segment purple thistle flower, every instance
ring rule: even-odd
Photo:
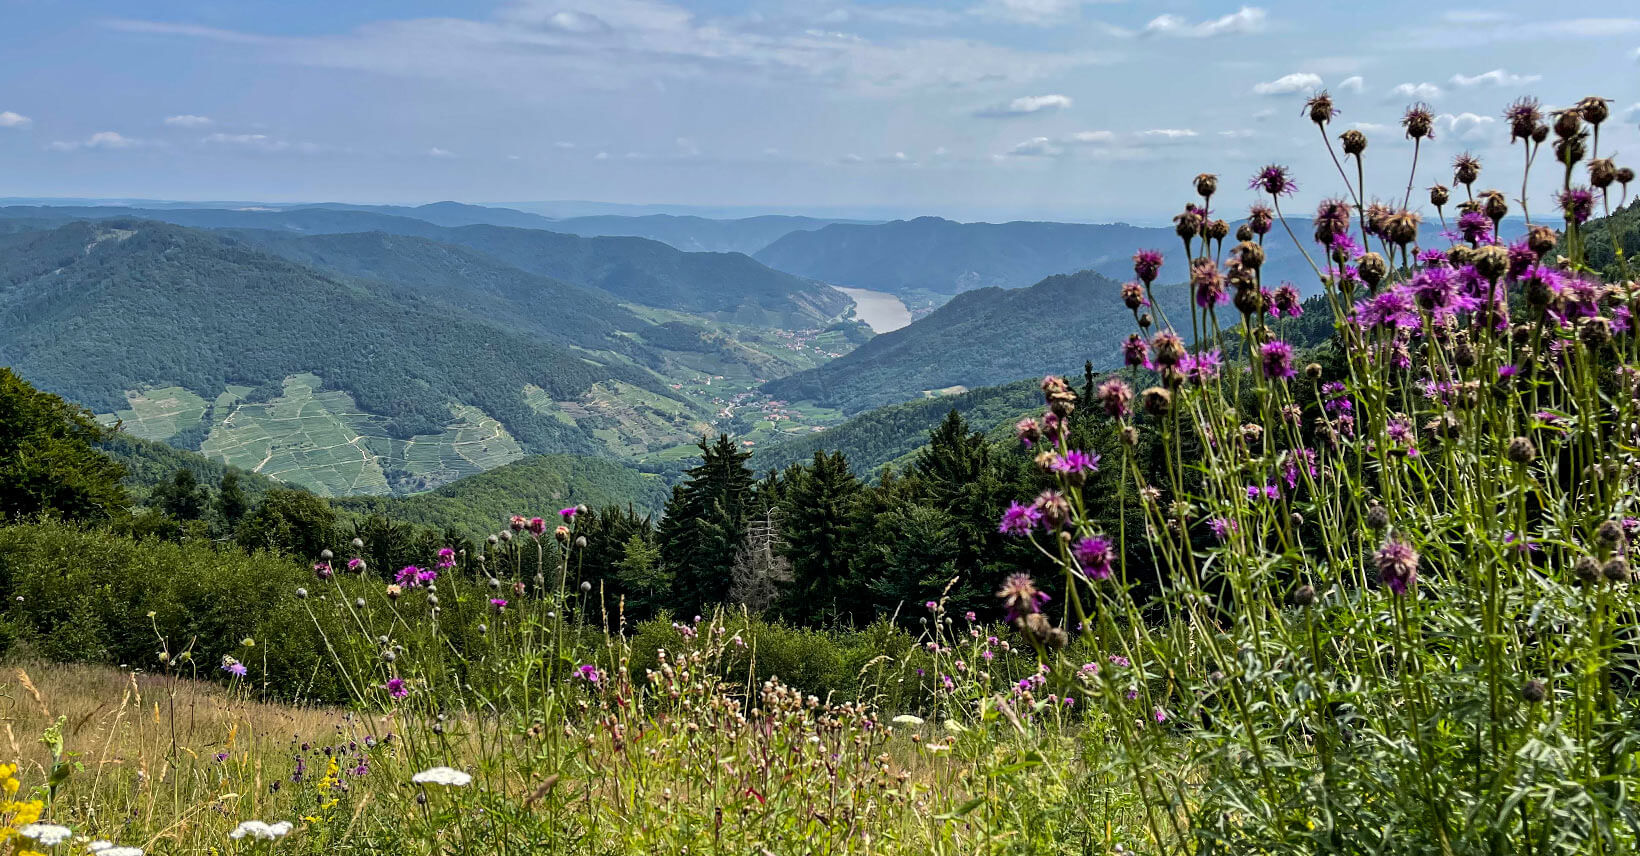
[[[1110,378],[1102,383],[1098,389],[1098,395],[1106,413],[1111,417],[1117,419],[1125,418],[1131,411],[1131,404],[1134,393],[1130,386],[1118,378]],[[1140,341],[1141,348],[1144,342]]]
[[[1224,542],[1237,530],[1238,524],[1232,519],[1221,517],[1214,517],[1207,521],[1210,530],[1218,541]]]
[[[1152,368],[1152,364],[1150,360],[1147,343],[1137,334],[1130,334],[1122,346],[1125,366],[1132,367]]]
[[[1157,250],[1138,250],[1133,257],[1135,275],[1146,285],[1151,284],[1158,275],[1163,263],[1163,254]]]
[[[586,664],[578,667],[576,671],[579,677],[591,684],[597,685],[602,679],[602,674],[596,666],[591,664]]]
[[[558,512],[565,521],[573,520],[579,511],[577,507],[568,507],[562,509]]]
[[[1297,289],[1290,283],[1283,282],[1274,292],[1271,299],[1274,315],[1280,318],[1283,314],[1293,317],[1299,317],[1302,313],[1301,298]]]
[[[1227,300],[1224,276],[1212,259],[1203,257],[1192,264],[1191,279],[1194,290],[1195,300],[1198,307],[1207,308],[1225,303]]]
[[[1009,576],[1004,582],[997,595],[1005,607],[1007,620],[1011,622],[1017,621],[1027,615],[1037,613],[1050,599],[1048,595],[1035,587],[1034,582],[1028,574],[1016,573]]]
[[[1408,544],[1397,538],[1390,538],[1374,553],[1374,560],[1379,570],[1380,581],[1396,595],[1404,595],[1410,587],[1416,583],[1419,557],[1416,551]]]
[[[395,677],[388,680],[384,686],[392,698],[403,698],[408,696],[409,692],[402,678]]]
[[[1097,470],[1101,456],[1074,449],[1055,457],[1050,467],[1055,473],[1072,474],[1083,474],[1093,472]]]
[[[505,610],[509,602],[503,598],[492,598],[489,602],[493,611],[499,613]]]
[[[455,551],[451,548],[445,547],[438,550],[436,565],[439,568],[444,569],[453,568],[455,565]]]
[[[1297,184],[1290,179],[1287,167],[1271,164],[1262,168],[1249,183],[1249,188],[1263,191],[1277,197],[1291,195],[1298,190]]]
[[[1482,211],[1466,211],[1459,216],[1457,225],[1458,229],[1464,240],[1473,243],[1489,243],[1492,238],[1493,223]]]
[[[1578,186],[1565,191],[1557,195],[1557,202],[1566,216],[1579,225],[1586,223],[1592,215],[1594,198],[1592,192],[1586,187]]]
[[[1181,361],[1179,368],[1187,380],[1197,385],[1202,385],[1218,376],[1222,365],[1221,352],[1217,349],[1187,354]]]
[[[1004,513],[998,527],[999,534],[1022,535],[1030,533],[1041,521],[1042,513],[1033,506],[1022,505],[1016,501],[1011,503],[1009,507]]]
[[[348,570],[354,572],[358,572],[362,570],[366,564],[364,560],[360,558],[352,558],[347,563]]]
[[[1095,580],[1109,579],[1112,574],[1112,565],[1115,557],[1112,543],[1104,536],[1091,536],[1079,540],[1073,549],[1075,559],[1089,578]]]
[[[333,575],[333,570],[329,561],[314,563],[313,568],[318,578],[322,580],[329,580]]]
[[[1297,375],[1293,363],[1294,350],[1290,344],[1281,340],[1273,340],[1260,347],[1264,376],[1270,379],[1291,379]]]

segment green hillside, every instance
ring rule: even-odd
[[[613,460],[562,455],[543,455],[529,457],[483,473],[466,477],[430,492],[404,497],[354,496],[331,501],[339,511],[362,515],[383,515],[394,521],[414,523],[442,530],[454,527],[475,540],[502,527],[512,514],[543,516],[564,507],[581,504],[593,507],[632,505],[640,513],[658,515],[670,491],[659,476],[643,474],[630,466]]]
[[[1120,305],[1117,283],[1092,271],[1050,277],[1027,289],[988,288],[962,293],[928,316],[904,328],[878,336],[839,360],[765,384],[765,390],[778,398],[815,401],[856,413],[877,406],[968,388],[1002,384],[1025,377],[1070,371],[1090,357],[1098,369],[1117,364],[1120,341],[1134,330],[1133,319]],[[1182,288],[1175,286],[1157,292],[1161,299],[1183,299]]]
[[[1040,409],[1042,397],[1038,379],[1026,379],[1012,383],[976,389],[963,393],[894,404],[867,411],[825,431],[757,448],[749,463],[758,473],[810,461],[816,452],[843,452],[857,476],[868,477],[885,464],[904,459],[925,445],[929,434],[953,411],[961,414],[968,423],[982,430],[1013,422]]]

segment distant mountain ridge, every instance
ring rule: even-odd
[[[1118,282],[1096,272],[1085,270],[1073,274],[1052,276],[1024,289],[985,288],[961,293],[931,314],[902,329],[880,335],[838,360],[764,384],[764,391],[781,399],[815,401],[853,413],[942,391],[1004,384],[1019,378],[1074,370],[1090,359],[1097,370],[1118,364],[1120,343],[1134,328],[1133,319],[1121,303]],[[1167,307],[1184,304],[1184,286],[1159,287],[1156,298]]]
[[[664,214],[641,216],[617,215],[577,217],[551,221],[550,230],[586,236],[627,236],[649,238],[689,252],[739,252],[753,255],[785,235],[799,231],[809,231],[840,223],[865,224],[873,221],[848,221],[795,216],[773,215],[726,220]]]

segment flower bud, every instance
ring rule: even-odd
[[[1595,539],[1598,544],[1608,550],[1616,546],[1624,540],[1624,531],[1621,523],[1617,520],[1607,519],[1596,528]]]
[[[1572,138],[1582,132],[1582,117],[1577,106],[1556,112],[1553,129],[1557,137],[1564,139]]]
[[[1547,696],[1547,687],[1543,682],[1535,679],[1526,681],[1521,690],[1522,699],[1533,704],[1541,703]]]
[[[1358,272],[1364,282],[1370,287],[1376,287],[1384,278],[1387,274],[1387,263],[1381,255],[1375,252],[1367,252],[1358,260]]]
[[[1346,155],[1360,156],[1367,146],[1367,137],[1361,130],[1353,129],[1343,133],[1340,137],[1343,149]]]
[[[1541,258],[1552,252],[1557,245],[1558,235],[1553,229],[1543,225],[1534,225],[1528,230],[1527,241],[1528,247]]]
[[[1165,388],[1153,386],[1144,390],[1141,394],[1142,406],[1147,414],[1159,418],[1165,416],[1170,412],[1172,405],[1172,393]]]
[[[1534,444],[1528,437],[1518,436],[1511,439],[1508,443],[1505,450],[1505,457],[1513,463],[1523,465],[1531,462],[1537,457],[1537,451]]]
[[[1601,572],[1598,564],[1592,557],[1582,556],[1574,563],[1573,574],[1577,580],[1585,584],[1589,584],[1598,580]]]
[[[1590,183],[1593,187],[1601,189],[1607,188],[1616,181],[1617,168],[1611,158],[1598,158],[1590,161],[1587,166],[1590,178]]]
[[[360,537],[356,537],[351,541],[351,545],[356,549],[362,549],[364,546],[364,541]]]
[[[1601,574],[1607,581],[1615,583],[1628,581],[1630,574],[1628,564],[1624,558],[1619,556],[1609,559],[1601,568]]]
[[[1243,267],[1255,271],[1260,269],[1265,261],[1266,255],[1262,246],[1250,240],[1244,240],[1235,247],[1235,257]]]
[[[1376,502],[1369,507],[1366,517],[1366,522],[1368,527],[1374,530],[1382,530],[1388,527],[1389,523],[1389,514],[1386,508]]]
[[[1507,249],[1502,246],[1493,244],[1481,247],[1475,251],[1473,263],[1477,272],[1494,283],[1498,282],[1509,270],[1509,258]]]
[[[1236,239],[1241,242],[1252,241],[1256,235],[1249,224],[1243,223],[1236,229]]]
[[[1447,204],[1450,198],[1450,190],[1445,186],[1437,184],[1429,188],[1430,201],[1435,207],[1439,208]]]
[[[1210,197],[1216,192],[1218,180],[1216,175],[1204,173],[1198,175],[1194,180],[1195,187],[1197,194],[1205,198]]]
[[[1292,600],[1295,605],[1301,607],[1308,607],[1314,604],[1316,597],[1316,592],[1313,586],[1307,584],[1302,585],[1295,589],[1292,595]]]
[[[1585,98],[1578,102],[1577,109],[1583,119],[1593,125],[1597,126],[1604,122],[1610,115],[1609,100],[1599,97],[1591,96]]]

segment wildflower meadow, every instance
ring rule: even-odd
[[[1171,248],[1134,248],[1134,281],[1096,300],[1134,321],[1117,370],[1074,383],[1044,378],[1045,411],[1016,428],[1051,488],[995,509],[997,532],[1051,561],[1058,578],[1014,572],[996,593],[994,621],[941,597],[901,607],[915,637],[847,661],[846,692],[806,693],[769,667],[775,633],[738,606],[632,625],[585,566],[584,507],[503,521],[476,550],[443,549],[382,578],[368,573],[364,540],[325,548],[302,585],[272,596],[289,635],[209,645],[145,627],[158,666],[122,670],[25,662],[8,668],[5,746],[18,762],[0,768],[0,852],[22,854],[444,853],[727,854],[1398,854],[1631,853],[1640,842],[1640,730],[1634,569],[1640,394],[1636,285],[1614,231],[1591,228],[1624,208],[1634,173],[1600,149],[1609,103],[1595,96],[1555,110],[1521,98],[1501,115],[1520,162],[1428,164],[1433,112],[1413,105],[1396,135],[1337,129],[1333,99],[1321,92],[1304,105],[1337,173],[1301,177],[1274,163],[1242,182],[1197,176]],[[281,665],[282,680],[334,687],[325,698],[270,685],[270,658],[301,634],[323,654],[302,673]],[[1267,244],[1282,241],[1314,268],[1313,288],[1262,279]],[[1368,157],[1405,163],[1406,186],[1364,187]],[[1289,207],[1300,183],[1337,188],[1306,223]],[[1533,171],[1551,170],[1561,188],[1551,200],[1525,199]],[[1171,254],[1188,261],[1189,283],[1158,281]]]

